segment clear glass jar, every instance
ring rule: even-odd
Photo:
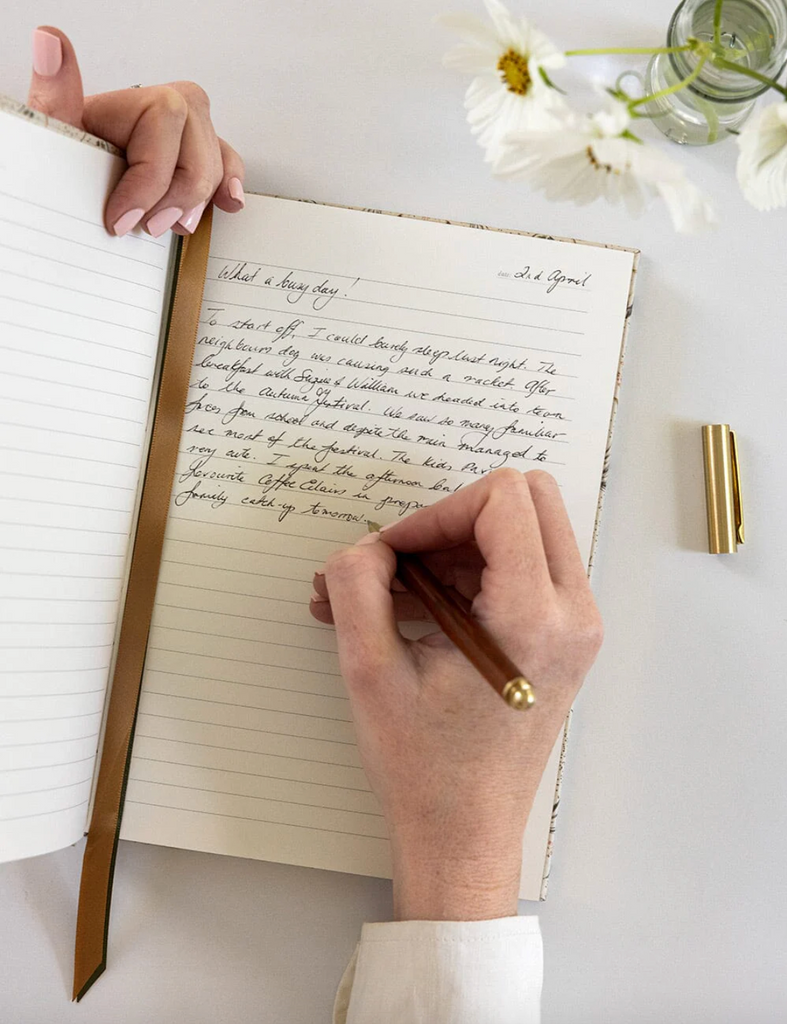
[[[712,57],[704,66],[699,76],[687,88],[647,104],[647,111],[655,114],[654,122],[668,138],[680,144],[701,145],[716,142],[739,130],[753,109],[756,98],[768,87],[752,78],[714,64]],[[724,0],[721,13],[721,42],[724,58],[772,78],[778,78],[787,60],[787,0]],[[674,13],[667,34],[667,46],[683,46],[692,37],[704,42],[713,42],[715,0],[684,0]],[[699,58],[695,52],[685,52],[655,55],[646,70],[644,85],[647,94],[656,93],[686,78],[696,68]]]

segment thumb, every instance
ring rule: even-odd
[[[81,77],[74,48],[66,36],[59,29],[44,25],[33,32],[33,70],[27,104],[37,111],[82,129],[83,93]]]
[[[333,554],[325,564],[325,576],[337,638],[340,666],[351,696],[359,697],[364,690],[387,689],[387,681],[404,656],[409,661],[408,647],[398,630],[390,586],[396,570],[396,556],[390,547],[379,540],[379,534],[366,535],[358,545]]]

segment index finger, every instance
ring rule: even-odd
[[[84,126],[91,132],[125,150],[128,166],[108,201],[105,216],[108,229],[120,235],[140,222],[168,190],[178,161],[183,131],[188,112],[188,103],[175,89],[165,86],[123,90],[92,96],[85,99]]]
[[[531,577],[533,573],[548,578],[547,562],[534,502],[525,476],[514,469],[499,469],[426,508],[420,509],[405,519],[382,528],[385,542],[404,553],[448,549],[475,539],[488,568],[493,571],[503,571],[512,576],[524,573]]]

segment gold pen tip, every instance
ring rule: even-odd
[[[375,533],[379,532],[381,528],[379,524],[371,520],[367,520],[367,527],[369,533]]]

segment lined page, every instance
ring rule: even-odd
[[[168,241],[134,235],[121,239],[111,238],[102,224],[103,202],[124,166],[117,156],[0,112],[0,567],[0,862],[43,853],[75,842],[84,832],[149,411],[170,247]]]
[[[251,197],[242,218],[217,216],[148,656],[122,833],[126,838],[382,876],[391,870],[384,822],[362,772],[331,629],[312,621],[307,608],[313,573],[331,551],[362,536],[368,517],[385,523],[441,498],[497,466],[542,467],[556,474],[587,559],[590,551],[632,267],[632,253],[262,197]],[[538,897],[558,762],[554,757],[529,828],[523,894]]]

